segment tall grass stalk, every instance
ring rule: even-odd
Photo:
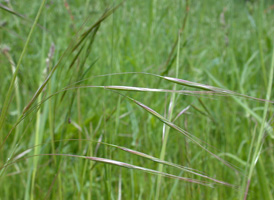
[[[263,144],[263,139],[265,132],[266,127],[265,126],[268,110],[269,106],[269,103],[270,102],[266,101],[264,106],[264,110],[262,120],[261,126],[259,132],[255,146],[255,148],[250,165],[249,171],[247,179],[245,186],[245,196],[247,195],[249,187],[251,183],[252,175],[253,177],[254,170],[258,161],[260,162],[260,156]],[[270,100],[272,88],[273,81],[274,65],[274,50],[273,48],[272,58],[269,75],[268,85],[266,97],[266,100]],[[273,199],[273,198],[269,189],[267,189],[268,187],[267,183],[264,187],[267,190],[264,190],[264,194],[267,198],[268,199]],[[263,168],[263,164],[261,163],[259,163],[258,177],[259,175],[260,177],[260,172],[263,173],[265,172],[260,170]]]
[[[35,182],[37,170],[37,168],[39,157],[34,157],[33,162],[33,167],[32,171],[31,184],[30,199],[33,200],[35,197]],[[40,127],[41,125],[41,109],[39,109],[36,114],[36,119],[35,136],[34,144],[37,145],[41,143],[41,135],[40,137],[41,131]],[[40,147],[38,146],[34,151],[34,155],[36,155],[40,153]],[[41,100],[41,94],[38,98],[38,101]]]
[[[165,124],[163,124],[164,128],[163,129],[163,140],[161,152],[160,157],[161,161],[165,159],[166,150],[168,139],[170,128],[170,127]],[[168,121],[172,121],[173,115],[173,111],[175,103],[175,93],[172,93],[169,105],[168,112]],[[179,68],[179,64],[180,46],[180,33],[178,33],[177,53],[176,68],[175,76],[178,78]],[[162,177],[160,176],[159,175],[157,179],[156,192],[155,199],[158,200],[160,196],[161,181]],[[159,165],[158,171],[161,172],[163,172],[163,165]],[[174,84],[173,89],[173,90],[177,90],[176,89],[177,84]]]
[[[48,111],[47,105],[48,107],[48,102],[47,102],[42,106],[46,109],[45,110],[43,114],[43,118],[41,115],[42,115],[41,111],[42,107],[39,108],[36,114],[36,118],[35,133],[34,137],[35,137],[34,141],[34,145],[38,147],[34,149],[34,155],[40,154],[40,150],[41,150],[40,146],[37,146],[42,142],[43,134],[44,130],[43,129],[46,119],[47,115],[44,113]],[[41,84],[43,79],[44,79],[48,70],[45,66],[46,66],[45,53],[46,38],[46,34],[45,30],[43,30],[42,39],[41,54],[40,73],[39,80],[39,84]],[[38,164],[39,160],[39,157],[34,157],[33,162],[32,177],[31,184],[30,199],[33,200],[35,199],[35,184],[37,169]],[[46,24],[46,16],[48,15],[44,15],[44,27]],[[38,98],[38,101],[41,101],[42,97],[41,93]]]

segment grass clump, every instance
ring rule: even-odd
[[[271,181],[273,175],[273,96],[272,92],[274,64],[273,45],[273,9],[270,1],[200,1],[196,2],[159,0],[147,1],[48,1],[42,0],[28,4],[23,1],[0,2],[0,39],[1,43],[0,63],[3,69],[0,74],[0,164],[1,198],[6,199],[228,199],[273,199],[273,185]]]

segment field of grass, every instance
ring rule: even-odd
[[[208,0],[193,1],[185,0],[125,0],[79,1],[70,0],[8,1],[0,0],[0,199],[107,199],[151,199],[155,200],[206,199],[273,199],[274,185],[274,158],[273,105],[274,96],[272,92],[274,63],[274,1]]]

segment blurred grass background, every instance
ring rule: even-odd
[[[77,59],[71,67],[73,55],[65,57],[38,100],[50,95],[80,80],[82,85],[115,85],[171,89],[174,85],[155,77],[138,73],[96,77],[98,75],[127,72],[145,72],[176,77],[176,58],[178,70],[178,78],[228,89],[240,93],[264,99],[266,95],[273,48],[274,22],[273,1],[240,1],[232,0],[212,1],[185,1],[151,0],[147,1],[127,0],[100,25],[90,52]],[[103,157],[157,170],[158,164],[112,148],[85,141],[67,141],[67,139],[92,139],[127,147],[159,158],[162,147],[163,123],[123,97],[110,91],[96,88],[88,88],[69,91],[57,94],[41,105],[40,110],[31,112],[10,135],[0,151],[0,165],[5,165],[9,159],[24,152],[28,155],[54,153]],[[265,103],[236,97],[175,95],[173,118],[185,108],[190,106],[186,113],[179,117],[175,123],[214,148],[214,153],[237,167],[238,171],[231,169],[172,129],[168,137],[165,156],[165,160],[201,171],[212,177],[232,184],[236,187],[218,185],[213,188],[163,177],[160,186],[159,199],[241,199],[249,165],[247,161],[253,147],[252,140],[258,136]],[[1,171],[0,199],[157,199],[157,176],[138,171],[76,158],[61,156],[38,156],[18,161]],[[19,70],[18,81],[1,134],[1,141],[7,135],[38,88],[44,80],[48,72],[57,62],[76,34],[81,33],[97,21],[106,9],[118,4],[117,0],[91,1],[58,0],[46,2]],[[26,18],[21,18],[1,8],[0,15],[0,43],[1,47],[0,60],[0,109],[3,105],[12,76],[12,62],[17,63],[33,21],[42,1],[1,1],[1,4],[19,13]],[[273,190],[274,164],[273,139],[265,133],[259,164],[254,172],[248,193],[247,199],[269,199]],[[166,116],[171,94],[147,92],[122,92]],[[164,172],[194,178],[193,176],[169,167],[163,167]],[[267,120],[272,127],[273,106],[269,106]],[[168,66],[166,64],[174,43],[176,47]],[[175,42],[185,19],[186,23],[177,44]],[[189,89],[177,84],[177,89]],[[33,148],[34,145],[42,143],[39,147]]]

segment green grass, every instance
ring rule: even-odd
[[[271,1],[242,1],[230,0],[180,1],[156,0],[140,1],[134,0],[74,1],[68,0],[42,1],[24,1],[0,1],[0,67],[0,199],[273,199],[274,156],[273,147],[273,95],[272,91],[274,63],[274,10]]]

